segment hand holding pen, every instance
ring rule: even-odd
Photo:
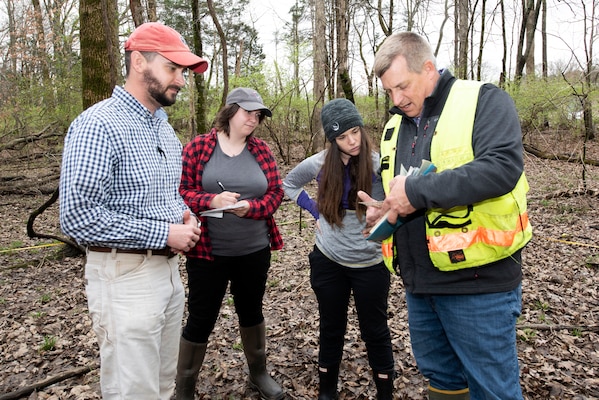
[[[213,200],[211,204],[211,208],[217,208],[224,207],[235,204],[240,206],[233,209],[227,210],[225,212],[233,213],[239,217],[244,217],[248,213],[250,206],[248,200],[243,200],[238,203],[239,193],[227,191],[224,185],[221,181],[216,181],[217,184],[221,191]],[[214,207],[215,204],[222,204],[217,207]]]
[[[210,208],[220,208],[228,206],[237,203],[238,199],[241,195],[239,193],[227,191],[224,185],[221,181],[216,181],[217,184],[221,191],[221,193],[217,194],[212,200],[210,204]]]

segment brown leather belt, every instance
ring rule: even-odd
[[[107,247],[92,246],[88,246],[88,251],[102,252],[109,253],[116,250],[116,253],[135,254],[139,254],[146,255],[151,251],[151,255],[166,256],[170,258],[177,254],[173,252],[169,249],[171,248],[155,249],[115,249]]]

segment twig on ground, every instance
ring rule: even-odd
[[[0,400],[13,400],[21,398],[30,394],[35,391],[70,378],[85,374],[94,370],[100,366],[97,362],[90,365],[76,368],[47,378],[43,380],[24,387],[16,391],[0,395]]]

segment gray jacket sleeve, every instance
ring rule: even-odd
[[[323,165],[326,152],[326,150],[324,150],[302,161],[288,173],[283,182],[283,188],[285,193],[291,200],[296,201],[301,193],[304,191],[303,187],[315,179]]]

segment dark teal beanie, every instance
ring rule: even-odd
[[[338,98],[330,101],[324,105],[321,111],[321,120],[325,135],[330,142],[332,142],[340,135],[346,131],[357,126],[362,127],[364,126],[362,118],[354,104],[350,101],[344,98]]]

